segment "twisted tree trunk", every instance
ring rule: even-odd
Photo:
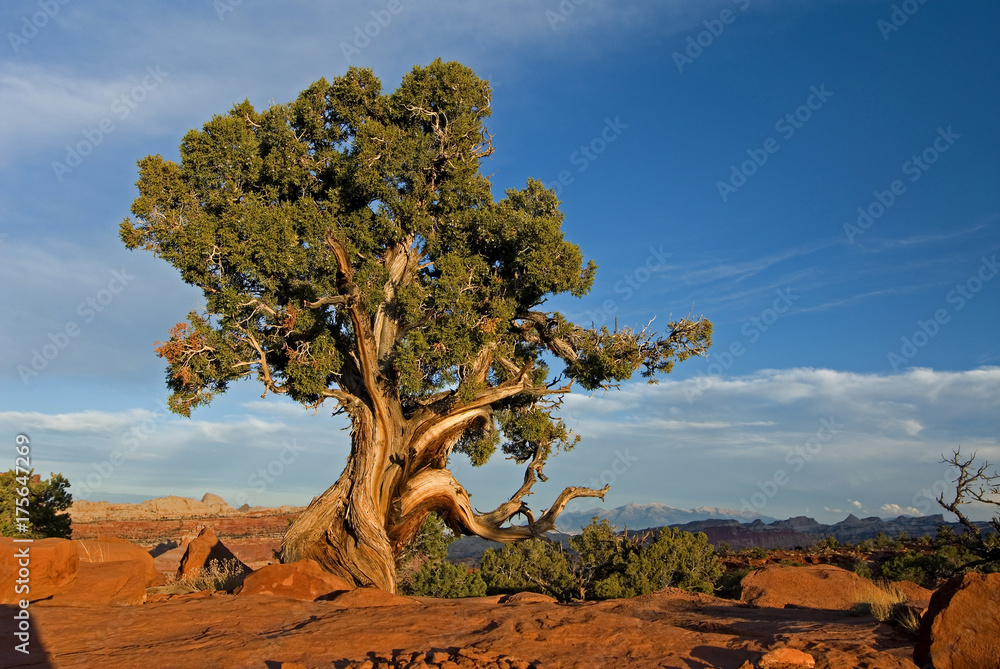
[[[609,486],[596,490],[574,487],[564,489],[550,509],[537,519],[523,501],[537,480],[543,480],[544,450],[540,445],[527,466],[523,484],[508,501],[489,513],[474,512],[467,492],[445,466],[452,446],[464,430],[489,409],[461,407],[442,416],[385,421],[377,424],[366,409],[358,409],[353,416],[352,448],[347,465],[335,484],[315,499],[287,530],[282,546],[282,562],[289,562],[304,558],[314,559],[330,571],[359,586],[395,591],[395,560],[417,534],[428,514],[436,510],[454,531],[504,543],[538,536],[555,528],[555,520],[571,499],[578,497],[603,497]],[[503,526],[518,513],[527,516],[528,526]]]

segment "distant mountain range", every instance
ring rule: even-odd
[[[894,519],[886,520],[878,517],[858,518],[852,514],[842,521],[831,525],[820,523],[814,519],[803,516],[767,523],[758,520],[745,524],[730,519],[697,521],[674,526],[689,532],[704,532],[712,544],[717,546],[724,542],[734,549],[759,546],[769,549],[807,547],[821,540],[832,536],[842,543],[856,544],[862,541],[875,538],[881,533],[891,538],[895,538],[904,533],[913,540],[925,535],[936,537],[939,526],[949,526],[958,534],[967,531],[960,523],[946,521],[941,514],[917,517],[900,516]],[[980,527],[988,528],[988,522],[977,523]]]
[[[656,503],[642,505],[631,503],[612,509],[593,508],[589,510],[577,512],[564,511],[557,519],[556,524],[559,531],[572,534],[578,532],[594,518],[605,519],[619,530],[628,529],[642,529],[677,525],[713,519],[746,522],[757,520],[766,523],[775,522],[774,518],[730,509],[714,507],[700,507],[692,509],[684,509]]]
[[[724,543],[734,550],[751,547],[762,547],[768,549],[787,549],[812,546],[817,542],[832,536],[842,543],[856,543],[877,537],[880,532],[893,539],[904,531],[912,540],[927,535],[935,537],[940,526],[948,525],[957,533],[963,533],[966,529],[958,523],[945,521],[942,514],[918,517],[901,516],[890,520],[874,517],[860,519],[852,514],[838,523],[827,525],[805,516],[782,520],[761,516],[750,516],[735,510],[710,507],[681,509],[661,504],[630,504],[613,509],[593,509],[581,512],[564,512],[557,520],[558,531],[549,533],[549,539],[568,545],[571,535],[576,534],[595,517],[606,519],[621,532],[626,528],[630,531],[675,527],[684,531],[705,533],[710,543],[717,547]],[[477,564],[485,548],[500,548],[501,544],[466,535],[448,546],[449,560]],[[988,522],[976,523],[988,529]]]

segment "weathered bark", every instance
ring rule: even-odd
[[[555,520],[572,498],[588,496],[603,498],[609,486],[596,490],[574,487],[564,489],[552,506],[536,520],[523,500],[537,480],[544,479],[541,447],[527,467],[524,483],[509,501],[489,513],[474,512],[467,493],[445,467],[448,453],[463,430],[484,412],[467,409],[431,420],[425,419],[418,430],[401,418],[387,434],[377,428],[363,409],[353,415],[352,448],[346,468],[336,483],[311,503],[286,532],[282,547],[282,562],[312,558],[330,571],[359,586],[395,591],[395,559],[416,535],[428,514],[437,511],[454,531],[503,543],[539,536],[555,528]],[[505,526],[510,519],[519,514],[528,518],[528,526]]]

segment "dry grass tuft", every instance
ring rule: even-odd
[[[899,627],[913,634],[917,633],[920,623],[920,616],[908,603],[906,595],[901,591],[888,582],[873,582],[856,589],[854,598],[855,603],[849,611],[854,615],[872,615],[876,620]]]
[[[247,575],[241,566],[238,560],[230,559],[225,561],[212,560],[207,569],[203,568],[194,573],[179,579],[175,577],[170,579],[170,583],[182,583],[198,590],[220,590],[231,591],[240,586]]]

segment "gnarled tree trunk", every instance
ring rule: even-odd
[[[503,543],[536,537],[555,528],[555,520],[573,497],[603,497],[609,486],[596,490],[574,487],[564,489],[550,509],[536,520],[523,500],[537,480],[543,479],[544,450],[540,445],[527,468],[522,486],[509,500],[488,514],[473,511],[468,494],[445,466],[452,446],[465,429],[488,412],[488,407],[462,406],[440,414],[374,422],[368,407],[351,408],[353,425],[351,455],[337,482],[315,499],[293,523],[284,537],[281,556],[283,563],[309,557],[355,585],[395,592],[395,559],[415,537],[428,514],[437,511],[454,531]],[[527,516],[528,526],[503,526],[518,513]]]

